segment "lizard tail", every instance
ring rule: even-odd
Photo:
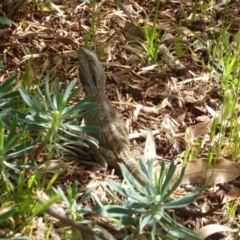
[[[139,170],[140,166],[139,165],[135,159],[129,156],[128,156],[123,152],[119,155],[125,155],[123,156],[119,156],[120,159],[125,159],[128,161],[123,162],[127,168],[138,181],[144,186],[146,185],[146,181],[142,175],[141,174]]]

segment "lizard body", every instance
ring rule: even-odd
[[[91,135],[99,141],[99,146],[112,151],[116,155],[116,159],[115,161],[124,163],[125,165],[133,175],[141,184],[145,185],[145,181],[138,170],[139,166],[138,164],[131,154],[129,141],[128,138],[128,133],[125,125],[123,121],[116,110],[112,106],[107,97],[105,93],[105,77],[104,70],[101,64],[98,60],[95,54],[86,49],[80,48],[78,53],[80,66],[79,67],[79,73],[80,79],[84,92],[88,95],[94,95],[93,100],[97,105],[99,112],[85,119],[86,125],[94,125],[102,128],[104,133],[93,134]],[[106,162],[97,152],[97,148],[92,151],[94,155],[103,169],[106,169],[108,164],[112,166],[111,162]]]
[[[117,162],[123,162],[125,165],[136,179],[144,186],[146,182],[139,172],[139,166],[135,158],[131,155],[130,146],[127,129],[123,121],[116,110],[113,107],[109,101],[105,93],[105,80],[104,69],[94,53],[81,47],[78,52],[79,64],[79,76],[84,92],[88,95],[93,95],[93,101],[96,102],[99,112],[86,118],[85,121],[86,125],[97,126],[102,128],[103,132],[90,135],[99,140],[99,146],[109,151],[109,155],[113,153],[117,158],[112,161],[106,161],[99,152],[99,149],[93,147],[93,153],[95,158],[99,164],[99,169],[106,169],[108,165],[115,167],[117,166]],[[177,208],[174,210],[185,216],[190,216],[194,218],[210,215],[219,207],[213,208],[207,212],[193,212],[186,208]]]

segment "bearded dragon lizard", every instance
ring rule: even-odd
[[[95,54],[83,48],[81,48],[78,52],[80,66],[79,67],[79,73],[80,79],[84,92],[88,95],[94,95],[93,100],[97,105],[99,112],[93,115],[86,118],[85,121],[86,125],[97,126],[103,129],[102,133],[93,134],[91,135],[99,141],[99,146],[111,150],[115,154],[116,158],[116,162],[122,162],[139,182],[144,185],[145,181],[138,169],[139,165],[138,164],[131,154],[129,141],[127,129],[123,121],[120,117],[118,113],[112,106],[107,97],[105,93],[105,76],[103,67],[97,58]],[[98,149],[94,149],[93,153],[99,164],[99,168],[106,169],[108,165],[113,165],[108,162],[99,154]],[[114,167],[117,165],[113,163]]]
[[[79,66],[79,76],[84,91],[86,95],[93,95],[93,101],[96,102],[96,107],[100,110],[95,114],[85,118],[86,125],[93,126],[97,126],[103,129],[103,132],[90,135],[99,140],[99,146],[105,149],[115,156],[114,161],[108,161],[102,156],[97,148],[93,146],[93,154],[98,163],[98,169],[106,169],[108,165],[115,167],[117,167],[117,162],[123,162],[132,174],[143,186],[147,183],[139,171],[139,165],[131,153],[127,130],[125,125],[119,114],[112,106],[105,93],[105,76],[103,67],[94,53],[84,48],[80,48],[78,52]],[[215,211],[217,207],[216,207],[205,213],[199,212],[193,212],[185,208],[177,208],[175,210],[183,215],[194,217],[201,217],[209,215]]]

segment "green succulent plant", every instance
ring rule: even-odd
[[[93,211],[102,216],[111,219],[116,225],[116,229],[130,228],[131,226],[133,234],[130,235],[126,234],[126,239],[139,239],[141,235],[145,235],[149,239],[156,239],[157,236],[160,239],[201,239],[200,236],[178,223],[169,214],[167,210],[185,207],[196,199],[206,187],[206,185],[197,191],[187,195],[174,201],[171,197],[172,193],[176,190],[181,183],[184,175],[184,167],[178,180],[173,185],[172,182],[176,166],[173,160],[166,175],[165,173],[166,169],[163,161],[159,176],[153,175],[153,163],[151,162],[148,168],[140,161],[142,172],[145,177],[147,183],[145,187],[144,187],[135,179],[124,165],[120,163],[121,170],[126,184],[122,185],[110,179],[108,181],[110,187],[103,186],[107,194],[114,204],[108,205],[104,205],[95,194],[92,194],[98,206]],[[152,183],[154,178],[155,185]]]

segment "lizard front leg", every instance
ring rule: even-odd
[[[105,156],[101,153],[104,151],[99,149],[103,149],[101,147],[97,148],[96,146],[91,146],[91,150],[90,150],[89,154],[92,154],[95,160],[95,162],[91,162],[89,166],[92,165],[94,170],[96,169],[99,170],[106,170],[108,166],[108,162]],[[106,150],[105,148],[104,150]]]
[[[69,145],[66,147],[67,151],[64,151],[63,159],[70,161],[76,161],[80,162],[80,164],[85,166],[89,168],[94,171],[100,170],[102,171],[107,169],[108,165],[107,161],[104,154],[102,156],[102,152],[106,151],[104,150],[99,151],[99,148],[95,147],[97,146],[91,145],[89,146],[88,150],[80,149],[82,148],[77,148],[74,146]]]
[[[98,148],[94,146],[91,146],[89,151],[84,155],[82,154],[78,154],[76,148],[75,154],[78,155],[78,162],[80,159],[80,163],[94,170],[106,170],[108,166],[109,166],[115,169],[120,169],[117,159],[117,158],[113,151],[110,150],[103,147]],[[143,157],[143,152],[142,148],[138,147],[134,147],[131,149],[134,156],[136,160]]]

